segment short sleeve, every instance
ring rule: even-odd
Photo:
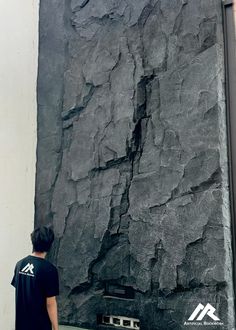
[[[16,268],[15,266],[14,275],[12,279],[11,284],[11,285],[15,287],[16,289]]]
[[[51,297],[59,295],[59,283],[58,272],[56,268],[54,266],[53,268],[52,268],[45,274],[44,283],[44,288],[45,296],[47,297]]]

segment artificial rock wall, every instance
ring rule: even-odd
[[[58,267],[61,281],[61,293],[59,301],[61,323],[96,328],[98,314],[119,315],[135,317],[141,320],[141,330],[185,329],[184,323],[199,303],[213,305],[222,324],[221,329],[233,329],[230,225],[227,171],[227,146],[225,120],[223,42],[221,0],[41,0],[40,13],[40,42],[38,92],[38,134],[36,200],[36,224],[53,223],[57,238],[51,257]]]

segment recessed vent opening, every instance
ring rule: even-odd
[[[104,315],[99,318],[100,322],[98,323],[105,325],[106,325],[123,328],[123,329],[127,329],[140,330],[140,321],[137,319],[123,316],[105,315]]]
[[[135,295],[135,292],[133,288],[114,284],[106,283],[105,286],[104,297],[108,297],[109,298],[114,297],[112,298],[129,299],[134,299]]]

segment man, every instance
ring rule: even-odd
[[[49,261],[45,260],[46,255],[50,248],[54,240],[54,234],[51,228],[43,226],[34,230],[31,235],[31,239],[33,247],[33,253],[16,263],[14,275],[11,283],[15,288],[16,311],[15,330],[58,330],[57,304],[56,297],[59,293],[58,274],[56,267],[52,265]]]

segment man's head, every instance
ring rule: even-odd
[[[54,233],[52,229],[48,227],[44,226],[40,227],[39,227],[34,230],[31,235],[31,239],[33,247],[33,252],[47,252],[49,251],[54,240]]]

